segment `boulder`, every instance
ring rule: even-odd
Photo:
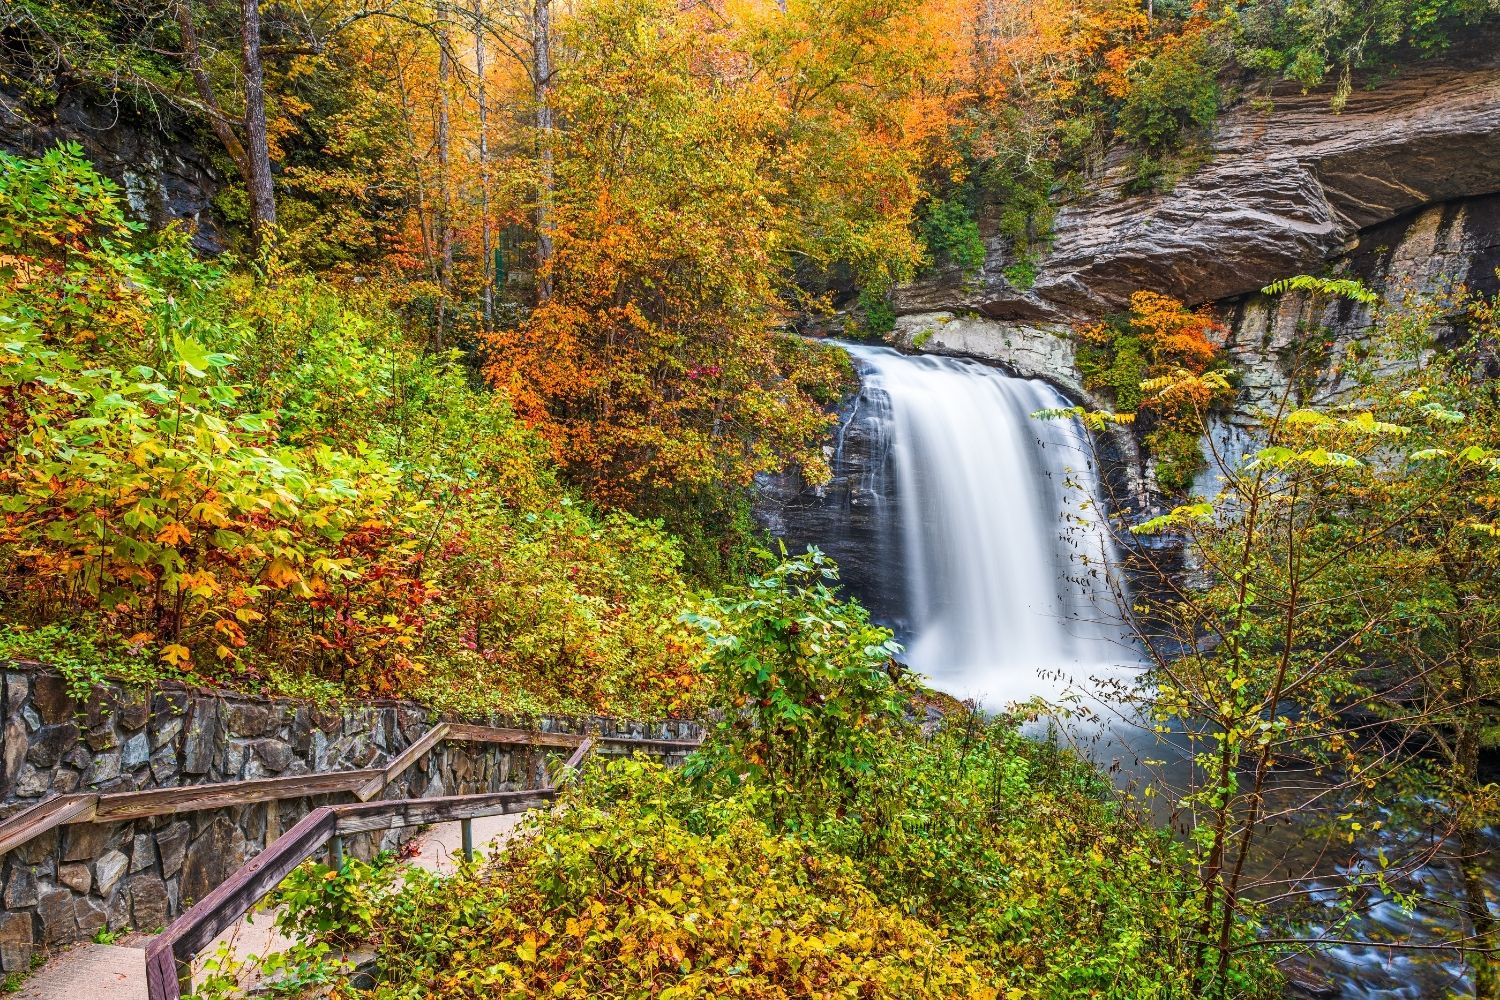
[[[200,900],[221,883],[240,864],[244,846],[244,835],[224,816],[216,816],[188,846],[181,867],[180,890],[185,903]]]
[[[57,674],[43,673],[35,677],[32,686],[32,705],[40,716],[43,723],[49,725],[56,725],[71,721],[76,708],[73,698],[68,694],[65,679]]]
[[[124,770],[133,771],[146,766],[150,757],[150,748],[148,736],[143,732],[138,732],[125,742],[121,751],[121,765]]]
[[[23,909],[36,905],[39,899],[39,890],[36,874],[32,867],[24,864],[13,864],[9,875],[5,882],[3,897],[4,904],[7,909]]]
[[[0,972],[9,973],[29,970],[33,949],[33,919],[30,913],[0,913]]]
[[[36,907],[36,914],[41,926],[41,934],[43,943],[50,945],[70,942],[75,939],[77,927],[74,893],[66,889],[55,889],[44,893]]]
[[[122,851],[111,849],[99,858],[94,867],[94,877],[98,893],[104,897],[108,897],[114,887],[126,873],[129,867],[129,859]]]
[[[65,826],[66,836],[65,852],[62,859],[66,862],[84,861],[91,862],[102,854],[109,840],[112,828],[106,825],[93,823],[78,823]]]
[[[168,923],[169,903],[166,889],[161,880],[153,875],[141,874],[130,878],[127,886],[129,894],[133,924],[139,930],[152,932]]]
[[[142,871],[155,865],[157,858],[155,840],[150,833],[137,833],[133,837],[129,872],[134,873]]]
[[[63,864],[58,870],[57,879],[59,883],[81,894],[87,894],[90,890],[92,883],[92,875],[88,865],[81,863]]]
[[[156,834],[156,846],[159,854],[163,875],[167,877],[174,875],[181,869],[189,841],[190,827],[187,822],[178,820]]]
[[[51,768],[56,766],[68,752],[78,745],[79,737],[79,728],[70,721],[61,724],[45,726],[31,736],[29,750],[25,750],[27,759],[38,768]]]

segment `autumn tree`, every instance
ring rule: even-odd
[[[563,464],[601,500],[652,512],[680,513],[686,496],[743,490],[754,475],[800,461],[813,480],[825,473],[815,447],[828,424],[821,407],[836,379],[837,366],[819,350],[778,333],[788,304],[803,301],[793,277],[800,262],[820,269],[842,263],[863,274],[908,275],[921,253],[908,224],[921,188],[916,173],[932,131],[917,111],[943,107],[925,95],[919,77],[917,7],[876,9],[864,3],[793,5],[788,14],[752,7],[726,15],[643,0],[615,0],[583,6],[560,31],[568,62],[555,69],[552,97],[561,127],[550,137],[556,148],[552,292],[517,330],[497,333],[490,342],[490,375],[552,443]]]
[[[1224,374],[1200,361],[1139,382],[1140,408],[1184,404],[1203,434],[1218,489],[1132,527],[1134,536],[1155,536],[1158,544],[1129,547],[1160,584],[1133,601],[1130,618],[1153,665],[1151,689],[1118,692],[1147,705],[1163,738],[1185,747],[1192,767],[1161,774],[1152,791],[1171,800],[1197,854],[1204,917],[1196,930],[1204,996],[1232,996],[1241,963],[1262,947],[1300,951],[1367,942],[1393,948],[1448,949],[1469,958],[1478,997],[1493,997],[1495,925],[1481,868],[1483,828],[1495,820],[1496,788],[1479,777],[1478,761],[1500,692],[1500,618],[1493,600],[1499,569],[1493,513],[1500,438],[1484,373],[1494,350],[1493,305],[1472,306],[1456,351],[1433,352],[1438,318],[1462,312],[1450,300],[1382,302],[1355,281],[1301,277],[1272,285],[1267,292],[1355,297],[1374,309],[1374,332],[1361,349],[1331,359],[1306,340],[1286,359],[1292,377],[1257,422],[1249,444],[1223,447],[1213,436],[1202,402],[1226,388]],[[1410,908],[1426,905],[1409,887],[1432,864],[1452,864],[1460,873],[1460,898],[1432,903],[1464,915],[1464,931],[1430,940],[1389,937],[1358,922],[1372,899],[1395,897]],[[1268,832],[1299,821],[1310,861],[1289,875],[1266,863]],[[1356,387],[1346,398],[1318,407],[1299,406],[1300,381],[1333,374]],[[1416,812],[1433,836],[1408,843],[1368,841],[1389,816]],[[1147,310],[1143,334],[1164,348],[1190,331],[1175,310]],[[1337,905],[1308,932],[1291,916],[1331,885],[1341,887]],[[1192,571],[1184,574],[1162,557],[1179,551]],[[1174,348],[1198,355],[1196,336]]]

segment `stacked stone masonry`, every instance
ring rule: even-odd
[[[383,767],[442,719],[412,703],[384,702],[332,708],[295,700],[251,698],[179,687],[133,690],[116,685],[95,685],[87,697],[75,699],[64,676],[33,663],[4,664],[0,701],[0,820],[53,796],[76,792],[107,793]],[[314,807],[349,797],[323,795],[113,823],[80,823],[54,829],[0,857],[0,971],[26,969],[36,951],[94,937],[101,929],[155,931],[206,894]],[[441,742],[387,786],[381,798],[394,799],[536,788],[546,782],[544,754],[516,747]],[[543,717],[532,724],[497,716],[462,721],[559,733],[590,733],[618,739],[697,739],[700,728],[687,721],[646,724],[599,718]],[[410,830],[365,834],[350,839],[349,852],[364,857],[397,846]]]

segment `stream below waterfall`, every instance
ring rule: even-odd
[[[1034,697],[1090,696],[1100,681],[1129,681],[1142,670],[1143,658],[1121,619],[1102,506],[1099,476],[1086,432],[1075,419],[1033,420],[1035,411],[1071,405],[1061,393],[1043,381],[1017,378],[971,359],[907,354],[884,347],[844,344],[862,378],[861,392],[845,410],[829,457],[834,479],[825,488],[784,491],[764,520],[793,549],[814,543],[840,562],[845,586],[907,646],[906,662],[939,689],[993,710]],[[1374,948],[1345,947],[1323,952],[1311,963],[1347,998],[1438,998],[1462,987],[1463,967],[1451,952],[1384,952]],[[1192,765],[1138,725],[1097,723],[1069,736],[1125,783],[1152,780],[1140,759],[1166,757],[1179,782]],[[1289,823],[1266,834],[1260,865],[1291,877],[1314,868],[1331,845],[1303,823]],[[1353,937],[1376,930],[1395,938],[1453,931],[1459,924],[1432,913],[1409,914],[1390,900],[1372,899],[1368,914],[1340,933]],[[1388,829],[1364,842],[1337,846],[1348,859],[1343,870],[1375,863],[1380,850],[1423,833]],[[1453,890],[1453,866],[1431,864],[1407,885],[1430,898]],[[1491,877],[1500,885],[1500,864],[1491,856]]]

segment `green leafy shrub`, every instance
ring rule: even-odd
[[[783,832],[752,784],[709,795],[685,773],[634,760],[592,765],[559,809],[542,815],[492,863],[444,878],[416,870],[376,908],[377,984],[365,994],[373,998],[562,996],[923,997],[1166,998],[1193,995],[1191,926],[1197,913],[1180,846],[1132,820],[1094,769],[1067,751],[1023,739],[1011,725],[959,719],[929,740],[914,733],[883,743],[844,809],[799,834]],[[1242,996],[1273,996],[1277,977],[1268,966],[1248,964]],[[801,794],[818,799],[825,790],[810,783]]]
[[[1126,333],[1113,331],[1106,337],[1085,338],[1079,345],[1076,355],[1076,364],[1086,387],[1107,392],[1119,411],[1133,413],[1139,409],[1143,397],[1140,386],[1146,377],[1148,363],[1140,338]]]
[[[1196,36],[1163,47],[1131,71],[1129,89],[1119,110],[1116,129],[1122,136],[1149,149],[1161,149],[1176,143],[1185,129],[1211,127],[1217,115],[1219,99],[1214,63],[1205,40]]]
[[[1142,439],[1147,451],[1155,461],[1155,476],[1157,483],[1162,489],[1175,494],[1187,493],[1197,476],[1206,466],[1198,434],[1193,431],[1163,424],[1148,432]]]
[[[1098,770],[1072,752],[1023,737],[1012,723],[969,718],[954,718],[930,739],[909,735],[882,744],[852,803],[814,835],[821,849],[852,858],[880,901],[944,928],[1013,995],[1047,997],[1167,998],[1191,994],[1192,942],[1189,927],[1198,907],[1184,875],[1182,847],[1125,809]]]
[[[1231,30],[1225,41],[1240,65],[1260,73],[1279,75],[1311,88],[1334,76],[1340,80],[1334,96],[1335,107],[1341,105],[1351,91],[1353,71],[1390,65],[1398,60],[1431,58],[1444,52],[1456,41],[1482,36],[1486,29],[1493,31],[1494,6],[1481,0],[1382,0],[1354,6],[1328,0],[1306,0],[1296,3],[1252,3],[1236,9],[1226,23]]]
[[[90,624],[86,619],[72,625],[54,623],[35,628],[12,622],[0,622],[0,661],[19,660],[43,663],[57,670],[64,676],[70,697],[81,702],[88,697],[94,686],[110,680],[118,680],[130,684],[145,685],[160,679],[178,676],[177,672],[146,655],[138,648],[100,646],[100,641],[90,634]]]
[[[532,832],[486,868],[445,879],[413,874],[402,893],[381,909],[378,969],[383,981],[369,993],[375,998],[556,997],[858,996],[872,998],[994,998],[990,977],[939,931],[876,901],[849,860],[810,852],[804,842],[772,834],[739,799],[717,802],[710,825],[698,828],[659,802],[676,794],[673,777],[651,764],[617,763],[598,796],[574,795],[566,807],[539,817]]]
[[[986,251],[972,207],[961,192],[940,201],[935,201],[929,204],[922,220],[921,231],[924,243],[933,262],[951,264],[967,272],[976,271],[984,265]]]
[[[1208,411],[1232,401],[1235,393],[1233,375],[1214,347],[1214,338],[1223,333],[1220,325],[1208,312],[1187,310],[1180,301],[1157,293],[1141,291],[1132,295],[1130,316],[1080,328],[1075,358],[1086,388],[1106,394],[1118,415],[1137,426],[1145,451],[1155,460],[1156,484],[1167,493],[1184,493],[1206,464],[1198,443],[1199,431]]]
[[[1001,149],[1001,155],[987,165],[980,177],[981,189],[997,206],[997,230],[1009,245],[1012,258],[1004,273],[1007,281],[1018,289],[1027,290],[1035,284],[1038,265],[1050,242],[1057,209],[1053,201],[1053,189],[1057,183],[1057,165],[1052,157],[1031,155],[1035,152],[1023,146]]]
[[[737,786],[749,783],[759,795],[766,796],[776,824],[802,829],[842,804],[869,765],[877,745],[902,727],[904,702],[894,657],[901,650],[890,630],[874,624],[859,603],[841,601],[830,586],[837,578],[836,564],[812,547],[804,555],[786,559],[749,583],[743,595],[731,594],[712,602],[704,613],[687,616],[709,637],[709,670],[719,695],[731,710],[719,727],[716,739],[686,766],[686,772],[710,784]]]
[[[861,288],[857,301],[857,319],[849,325],[849,335],[857,340],[881,340],[894,331],[897,317],[890,299],[889,289]]]
[[[374,928],[377,910],[382,901],[397,889],[393,855],[386,852],[367,862],[347,856],[337,869],[312,861],[304,862],[283,880],[267,902],[278,911],[274,926],[286,935],[306,941],[342,947],[367,938]]]
[[[1028,254],[1009,264],[1003,271],[1006,280],[1014,287],[1019,290],[1028,290],[1034,287],[1038,274],[1038,266],[1036,260]]]

